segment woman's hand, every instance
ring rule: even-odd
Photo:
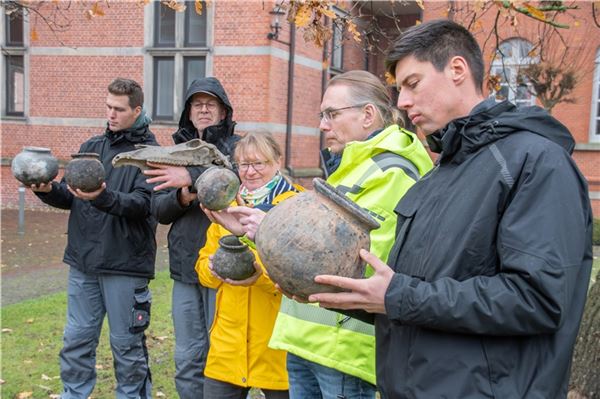
[[[256,262],[253,263],[255,269],[255,273],[247,279],[241,280],[234,280],[227,278],[225,279],[220,276],[214,271],[212,262],[213,256],[210,256],[208,266],[211,273],[214,277],[223,282],[233,286],[243,286],[248,287],[254,285],[258,279],[263,273],[260,265]]]
[[[244,235],[244,230],[242,225],[235,214],[231,214],[226,211],[228,210],[217,211],[213,211],[206,208],[202,205],[199,206],[202,210],[212,222],[220,225],[233,234],[237,236],[241,236]]]
[[[255,235],[257,230],[260,225],[266,214],[264,211],[255,208],[251,208],[240,206],[236,207],[230,207],[226,209],[226,213],[234,215],[241,225],[244,234],[239,234],[241,235],[245,234],[250,240],[254,240]]]

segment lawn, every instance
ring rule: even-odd
[[[58,354],[62,346],[62,331],[65,319],[66,295],[65,292],[2,307],[2,331],[1,335],[2,373],[1,398],[39,398],[58,397],[62,389],[59,377]],[[153,398],[177,398],[173,380],[174,370],[173,354],[174,346],[173,329],[170,315],[172,282],[167,271],[160,271],[150,285],[153,296],[151,325],[146,333],[153,379]],[[97,385],[91,398],[114,398],[114,374],[108,334],[108,327],[105,321],[97,355]]]

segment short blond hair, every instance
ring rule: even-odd
[[[264,156],[267,161],[275,163],[281,159],[282,155],[281,148],[271,133],[267,131],[252,131],[248,133],[237,142],[234,153],[234,159],[237,163],[242,156],[255,152]]]

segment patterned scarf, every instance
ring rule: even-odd
[[[271,192],[278,184],[282,178],[279,170],[272,179],[267,183],[261,187],[254,190],[250,190],[243,185],[240,190],[240,194],[245,203],[249,205],[254,206],[263,203],[268,196]]]

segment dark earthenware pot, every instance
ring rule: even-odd
[[[73,189],[79,189],[84,192],[92,192],[98,190],[104,181],[105,175],[105,171],[97,153],[78,153],[76,154],[72,154],[72,160],[66,165],[64,177],[68,185]]]
[[[37,185],[50,182],[58,175],[58,161],[55,157],[51,155],[51,149],[40,147],[27,146],[18,154],[13,159],[11,165],[11,170],[15,178],[26,186]]]
[[[313,293],[328,292],[340,292],[335,287],[314,283],[315,275],[327,274],[355,278],[364,278],[365,264],[359,256],[359,249],[370,249],[369,231],[380,226],[365,210],[358,206],[322,179],[313,179],[315,191],[305,191],[282,202],[269,211],[261,223],[255,237],[258,254],[272,280],[278,284],[283,291],[305,299]]]
[[[240,182],[238,177],[232,170],[220,167],[211,167],[199,176],[194,185],[200,202],[203,206],[211,210],[221,210],[227,208],[235,198],[240,186]]]
[[[228,235],[220,238],[219,243],[220,246],[214,255],[212,261],[214,272],[223,278],[228,278],[234,280],[243,280],[249,278],[255,273],[254,262],[255,259],[253,253],[249,250],[248,246],[243,243],[234,235]]]

